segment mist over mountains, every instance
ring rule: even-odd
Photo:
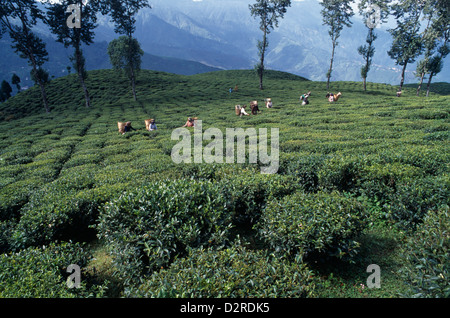
[[[262,37],[262,33],[259,29],[259,22],[251,16],[248,6],[254,0],[150,0],[152,9],[142,9],[138,14],[135,36],[146,53],[141,68],[172,72],[186,75],[222,69],[252,69],[258,60],[257,43]],[[265,68],[288,72],[317,81],[325,81],[331,54],[331,43],[329,39],[327,27],[322,25],[321,6],[317,0],[293,1],[284,18],[279,20],[279,26],[269,34],[269,46],[267,50]],[[357,48],[364,43],[368,31],[356,14],[351,28],[344,28],[339,39],[331,81],[360,81],[360,69],[364,60],[357,52]],[[392,40],[385,24],[376,30],[378,37],[375,43],[376,49],[368,81],[392,84],[398,84],[400,80],[400,69],[387,54]],[[108,17],[100,17],[94,44],[84,48],[88,70],[111,67],[106,50],[109,41],[120,36],[114,33],[114,28]],[[69,57],[72,51],[53,41],[52,36],[44,25],[39,25],[36,31],[46,39],[50,61],[44,65],[52,76],[59,77],[67,74],[67,68],[70,64]],[[3,58],[0,64],[2,72],[0,79],[10,80],[12,73],[28,77],[26,62],[15,55],[8,42],[8,38],[4,36],[0,41],[0,52]],[[433,78],[433,82],[450,82],[450,63],[447,57],[442,72]],[[414,74],[416,66],[414,63],[407,66],[406,83],[417,83]]]
[[[254,0],[204,0],[200,1],[184,0],[151,0],[153,9],[140,11],[136,35],[146,52],[157,55],[169,56],[198,61],[221,69],[246,68],[253,68],[257,61],[257,41],[263,37],[258,27],[260,23],[251,16],[248,7]],[[299,75],[312,80],[325,81],[331,54],[331,45],[327,27],[322,25],[321,6],[317,0],[303,0],[293,1],[284,18],[280,20],[279,26],[269,36],[269,44],[266,60],[266,67]],[[342,80],[359,81],[363,59],[357,52],[357,47],[365,43],[367,29],[358,16],[353,17],[353,26],[342,31],[337,50],[332,80]],[[391,36],[387,31],[387,25],[382,25],[377,31],[376,50],[368,81],[396,84],[400,82],[400,69],[387,54],[391,43]],[[450,81],[448,61],[444,66],[444,70],[436,77],[434,81]],[[415,64],[410,64],[407,69],[406,82],[417,82],[414,76]]]

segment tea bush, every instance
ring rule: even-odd
[[[402,255],[405,267],[401,270],[410,287],[406,297],[423,298],[450,298],[450,235],[449,231],[450,227],[450,217],[448,205],[429,210],[423,222],[414,234],[408,239]]]
[[[77,154],[73,156],[66,162],[65,167],[73,167],[88,164],[97,164],[101,162],[102,158],[99,154],[95,154],[90,151],[86,154]]]
[[[360,181],[363,165],[364,167],[364,159],[361,159],[356,156],[344,156],[337,153],[335,155],[331,156],[326,160],[324,162],[318,173],[319,186],[324,189],[343,191],[356,191]]]
[[[401,228],[408,231],[413,231],[423,220],[428,211],[436,208],[442,205],[449,204],[450,192],[449,191],[450,180],[448,174],[443,176],[435,177],[430,176],[418,179],[413,178],[404,180],[402,183],[398,184],[398,188],[396,192],[391,194],[388,202],[384,207],[389,218],[391,219]]]
[[[368,163],[365,166],[361,167],[360,178],[358,181],[358,192],[367,197],[384,203],[389,201],[392,196],[399,190],[401,191],[401,184],[406,180],[423,177],[423,173],[421,169],[407,164],[393,163],[384,163],[381,161]]]
[[[57,233],[64,231],[76,216],[79,211],[75,203],[76,190],[67,188],[59,187],[57,183],[53,183],[44,186],[35,193],[21,210],[21,216],[13,235],[13,239],[15,248],[19,249],[31,246],[46,244],[57,238]]]
[[[366,226],[365,208],[357,200],[336,192],[328,193],[324,192],[310,193],[299,192],[278,200],[271,201],[268,205],[256,227],[260,235],[270,247],[276,252],[283,255],[296,255],[307,256],[320,253],[325,257],[331,256],[350,260],[357,253],[359,244],[356,239]]]
[[[12,234],[11,245],[15,250],[43,244],[47,244],[55,240],[85,240],[94,236],[90,227],[95,224],[101,208],[108,200],[117,196],[127,188],[129,184],[120,183],[104,187],[100,186],[95,188],[90,189],[86,187],[82,190],[76,188],[82,184],[70,183],[65,183],[63,177],[52,183],[45,185],[34,193],[26,204],[21,210],[21,216]],[[92,180],[84,178],[83,182],[91,182]]]
[[[101,212],[97,227],[99,238],[105,241],[110,248],[119,277],[127,284],[136,280],[144,273],[149,273],[162,266],[167,266],[176,256],[185,254],[188,247],[226,245],[231,227],[230,213],[226,210],[226,205],[219,186],[210,182],[181,180],[179,181],[158,181],[124,193],[117,199],[107,203]]]
[[[389,154],[390,157],[396,158],[399,162],[420,168],[424,175],[432,175],[436,176],[448,172],[448,163],[450,159],[450,155],[447,151],[442,151],[442,144],[434,144],[426,141],[426,145],[418,145],[406,147],[400,146],[395,154]]]
[[[8,220],[4,221],[0,220],[0,253],[2,253],[6,252],[10,250],[10,238],[12,234],[12,230],[13,230],[15,226],[15,222],[12,220]]]
[[[46,183],[52,181],[57,178],[61,169],[62,164],[53,159],[46,160],[42,160],[33,162],[26,165],[28,169],[24,172],[22,176],[25,180],[29,178],[33,178],[37,177],[43,179]]]
[[[315,288],[315,280],[313,274],[306,265],[300,262],[286,260],[261,250],[251,250],[241,246],[232,245],[232,247],[220,250],[199,248],[190,250],[188,256],[178,259],[168,267],[152,274],[144,283],[137,287],[133,287],[126,290],[125,295],[129,297],[185,298],[290,298],[313,297]]]
[[[68,265],[75,264],[84,269],[92,257],[84,246],[76,243],[54,243],[49,245],[35,248],[27,248],[16,253],[0,254],[0,298],[57,298],[102,297],[104,294],[104,287],[90,275],[87,272],[81,273],[80,288],[68,288],[67,283],[67,279],[70,274],[66,272]]]
[[[292,176],[270,175],[265,175],[257,173],[252,173],[248,171],[237,175],[222,179],[219,183],[226,201],[226,205],[233,216],[233,223],[237,225],[246,226],[250,227],[257,222],[266,206],[267,202],[276,198],[281,198],[298,190],[300,187],[299,183]]]
[[[28,202],[29,198],[32,194],[35,191],[45,184],[45,180],[38,178],[29,178],[25,180],[21,180],[14,182],[10,183],[0,189],[0,220],[6,220],[11,219],[17,217],[20,213],[21,208]]]
[[[286,175],[295,176],[295,177],[303,189],[308,192],[316,192],[319,188],[319,172],[323,164],[326,159],[326,157],[322,155],[317,155],[298,153],[282,153],[280,156],[280,166],[278,172],[279,174]]]

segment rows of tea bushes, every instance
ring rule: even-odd
[[[402,259],[406,265],[401,271],[410,288],[406,297],[429,298],[446,298],[450,297],[450,281],[449,276],[450,272],[449,257],[449,237],[448,230],[450,225],[449,210],[448,206],[430,210],[424,218],[424,222],[419,227],[415,233],[408,239],[402,255]]]
[[[44,114],[34,88],[21,93],[0,106],[0,118],[5,129],[0,138],[0,276],[0,296],[9,297],[108,297],[109,282],[90,271],[98,244],[108,251],[108,270],[113,271],[121,296],[144,297],[313,297],[322,295],[326,285],[316,264],[361,264],[360,252],[367,249],[365,235],[379,226],[385,231],[404,233],[403,264],[404,279],[414,288],[414,295],[442,295],[449,292],[443,287],[448,277],[448,208],[449,188],[448,161],[449,104],[445,97],[433,94],[431,98],[395,97],[395,88],[382,84],[368,84],[368,92],[362,93],[358,83],[335,82],[332,89],[344,92],[338,104],[329,104],[325,98],[325,84],[278,72],[268,72],[265,91],[259,91],[252,71],[227,71],[189,76],[143,71],[138,79],[138,101],[134,102],[124,77],[107,70],[89,72],[88,83],[92,97],[92,108],[85,109],[74,75],[53,80],[48,87],[52,113]],[[203,120],[203,129],[218,128],[225,134],[226,128],[278,128],[280,137],[279,169],[275,175],[261,174],[261,163],[225,164],[174,164],[170,154],[176,142],[171,137],[173,129],[182,126],[191,115]],[[65,268],[74,262],[84,268],[86,277],[80,290],[67,290]],[[234,104],[246,104],[258,99],[262,112],[255,116],[236,117]],[[117,122],[131,120],[136,130],[122,136],[117,130]],[[144,119],[155,118],[159,130],[151,132],[144,130]],[[300,106],[299,95],[312,90],[310,105]],[[264,108],[263,100],[272,97],[274,109]],[[395,290],[385,290],[383,296],[399,296]],[[238,83],[239,92],[228,93]],[[20,289],[14,280],[22,282]]]
[[[2,283],[0,289],[0,298],[71,298],[102,297],[105,293],[105,288],[89,273],[84,270],[78,288],[68,288],[68,282],[73,282],[65,269],[71,264],[75,264],[83,268],[87,267],[92,256],[90,252],[77,243],[67,242],[55,242],[48,245],[39,247],[30,247],[13,254],[3,255],[0,258],[0,280]]]
[[[210,248],[191,249],[186,257],[178,259],[169,267],[153,273],[144,283],[135,288],[125,290],[125,295],[129,297],[198,298],[278,298],[282,297],[289,298],[313,297],[315,289],[314,273],[299,261],[290,261],[262,250],[254,250],[243,247],[238,242],[227,248],[218,250]]]

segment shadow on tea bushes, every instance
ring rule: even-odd
[[[177,255],[184,255],[189,247],[210,246],[220,246],[227,243],[231,227],[231,218],[220,186],[207,181],[179,180],[177,181],[156,181],[140,188],[123,193],[119,198],[106,204],[100,215],[97,227],[99,238],[105,241],[110,248],[117,274],[123,281],[125,285],[138,281],[141,275],[151,273],[162,266],[167,266]]]
[[[316,192],[319,188],[319,171],[327,157],[326,155],[317,155],[297,153],[281,153],[280,160],[280,166],[278,172],[279,174],[292,176],[296,178],[299,185],[302,186],[305,191],[310,192]]]
[[[19,217],[21,208],[28,202],[30,196],[37,190],[45,184],[45,181],[40,178],[30,178],[25,180],[20,180],[6,185],[0,189],[0,220],[5,220],[14,219]]]

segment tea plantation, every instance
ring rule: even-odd
[[[332,93],[342,92],[342,97],[333,104],[326,99],[326,83],[310,81],[287,73],[267,71],[264,91],[259,90],[257,77],[253,71],[223,71],[187,76],[142,70],[137,84],[138,102],[133,101],[127,78],[113,70],[90,71],[87,84],[92,98],[92,108],[86,108],[76,75],[55,79],[47,87],[52,112],[46,114],[36,87],[20,93],[0,106],[1,133],[0,142],[0,297],[284,297],[449,297],[449,185],[450,85],[442,84],[428,97],[416,96],[414,87],[407,87],[400,98],[396,97],[396,86],[369,83],[366,93],[358,82],[332,82]],[[276,174],[261,174],[261,161],[240,163],[175,163],[171,158],[172,148],[180,141],[170,138],[174,129],[184,125],[188,117],[199,117],[204,129],[217,128],[224,132],[229,128],[279,128],[279,168]],[[253,99],[258,101],[261,112],[256,115],[237,117],[233,108],[237,104],[249,104]],[[78,264],[82,271],[80,288],[68,288],[67,266]],[[381,270],[380,288],[369,288],[367,266],[377,264]],[[136,130],[123,135],[118,132],[117,121],[130,121]],[[156,118],[157,131],[145,131],[144,119]],[[312,93],[309,104],[302,106],[299,97],[308,91]],[[273,108],[266,108],[263,101],[272,98]],[[237,85],[240,90],[229,93]]]

